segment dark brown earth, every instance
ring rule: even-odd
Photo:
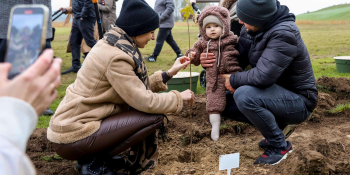
[[[299,125],[297,129],[288,139],[293,144],[294,152],[288,155],[287,159],[275,166],[263,165],[256,166],[252,164],[264,151],[258,147],[258,143],[263,137],[254,127],[241,123],[229,120],[222,120],[223,125],[219,141],[215,142],[211,141],[210,136],[210,125],[205,108],[206,100],[204,95],[197,95],[196,102],[193,107],[193,162],[190,161],[189,128],[191,121],[188,107],[179,115],[168,115],[170,122],[167,127],[167,135],[165,143],[160,142],[160,155],[159,164],[155,169],[142,173],[145,174],[154,174],[158,175],[165,174],[226,174],[226,171],[219,171],[218,167],[219,155],[234,153],[240,152],[240,167],[236,169],[232,170],[231,174],[350,174],[350,111],[347,111],[335,114],[330,114],[328,110],[334,108],[338,104],[343,104],[350,101],[350,79],[342,78],[335,78],[321,77],[317,82],[319,90],[319,103],[309,120]],[[74,168],[74,162],[60,159],[56,156],[50,144],[46,138],[46,129],[37,129],[30,138],[27,148],[27,153],[34,163],[39,174],[76,174]]]

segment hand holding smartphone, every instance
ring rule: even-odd
[[[15,5],[11,11],[8,31],[7,42],[7,49],[5,58],[6,62],[13,64],[8,76],[9,80],[25,70],[32,64],[33,64],[38,57],[39,54],[43,49],[45,45],[48,20],[49,10],[46,6],[42,5]]]

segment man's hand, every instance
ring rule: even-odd
[[[200,60],[202,67],[206,68],[207,67],[212,67],[213,65],[214,62],[215,64],[216,59],[215,55],[212,53],[208,53],[208,57],[205,55],[207,55],[206,53],[202,53],[200,56]]]
[[[233,94],[235,91],[235,89],[233,89],[230,83],[230,78],[231,74],[221,74],[219,75],[225,78],[225,88],[231,92]]]

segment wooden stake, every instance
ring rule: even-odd
[[[190,158],[192,163],[192,156],[193,158],[192,153],[193,155],[192,147],[192,132],[193,134],[192,129],[192,103],[190,103],[190,144],[191,154]],[[192,79],[191,64],[191,60],[190,60],[190,89],[192,92]],[[188,32],[189,42],[189,50],[190,48],[190,39],[189,24],[187,19]],[[190,58],[191,59],[192,55],[191,56],[191,51],[189,54]]]

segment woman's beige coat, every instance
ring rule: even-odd
[[[58,107],[50,122],[47,134],[49,140],[56,143],[71,143],[85,138],[97,131],[100,127],[101,120],[111,115],[123,112],[132,107],[137,110],[149,113],[155,113],[159,114],[168,113],[177,113],[181,111],[183,106],[183,101],[178,91],[173,91],[166,93],[154,93],[168,89],[167,85],[163,83],[160,70],[148,78],[148,86],[150,90],[147,90],[146,87],[134,72],[135,64],[133,58],[118,48],[107,43],[105,34],[105,38],[97,42],[88,55],[78,73],[75,82],[69,86],[66,91],[66,95]],[[117,27],[113,27],[108,33],[115,35],[119,37],[126,32]],[[135,56],[139,56],[136,51]],[[135,48],[137,46],[131,45]]]

